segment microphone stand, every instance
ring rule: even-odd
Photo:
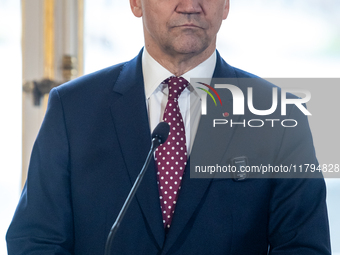
[[[127,197],[122,208],[121,209],[117,217],[115,222],[112,227],[108,236],[107,239],[105,247],[105,255],[109,255],[110,253],[112,241],[115,235],[126,212],[126,211],[130,204],[141,182],[155,150],[162,142],[161,138],[157,137],[156,137],[152,139],[152,144],[149,152],[141,171],[137,177],[130,192]]]

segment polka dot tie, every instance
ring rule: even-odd
[[[188,81],[181,77],[176,77],[172,76],[164,81],[163,84],[168,84],[169,93],[168,96],[168,101],[164,112],[163,119],[166,122],[170,125],[170,130],[168,138],[165,143],[158,147],[156,151],[156,160],[158,172],[157,173],[159,189],[161,207],[163,218],[163,223],[166,230],[170,229],[172,218],[174,213],[179,191],[181,187],[181,182],[184,170],[187,163],[187,156],[185,132],[183,120],[178,103],[178,99],[183,90],[189,85]]]

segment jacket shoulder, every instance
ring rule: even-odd
[[[61,85],[56,88],[61,96],[75,93],[79,95],[79,93],[90,92],[88,93],[94,92],[94,90],[98,91],[99,89],[102,91],[107,91],[111,90],[120,73],[124,66],[127,62],[117,64],[97,71],[77,78]]]

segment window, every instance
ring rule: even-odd
[[[0,201],[1,205],[0,216],[0,254],[7,254],[6,244],[4,236],[12,218],[19,198],[21,185],[21,101],[22,90],[21,69],[21,18],[20,1],[0,0],[0,37],[0,76],[1,80],[0,107],[0,116],[1,120],[0,135]]]

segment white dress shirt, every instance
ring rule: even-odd
[[[144,47],[142,59],[142,65],[144,81],[146,100],[147,105],[150,128],[152,132],[159,122],[163,122],[163,113],[167,104],[168,92],[168,87],[160,84],[166,79],[174,75],[157,62],[156,60],[152,58]],[[181,94],[178,100],[180,109],[185,126],[187,150],[188,155],[190,155],[191,149],[193,144],[201,114],[201,98],[208,95],[203,91],[190,84]],[[207,78],[211,79],[216,65],[216,51],[206,60],[181,76],[190,82],[190,78]]]

